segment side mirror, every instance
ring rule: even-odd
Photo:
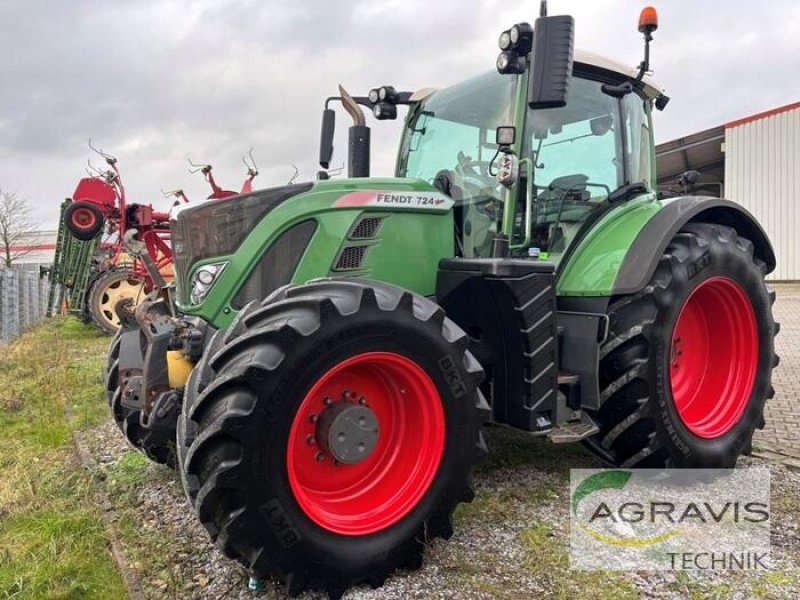
[[[327,108],[323,110],[321,130],[319,163],[322,168],[328,169],[332,158],[335,127],[335,110]]]
[[[529,78],[528,105],[533,109],[559,108],[566,105],[570,82],[572,75],[574,40],[574,19],[568,15],[540,17],[535,21],[533,39],[532,61]]]

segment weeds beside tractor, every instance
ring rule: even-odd
[[[732,201],[698,196],[657,198],[651,111],[665,108],[668,99],[647,74],[655,11],[646,8],[639,25],[646,41],[645,59],[637,70],[573,49],[573,18],[544,16],[502,32],[496,71],[444,89],[401,92],[387,85],[355,98],[344,90],[325,104],[320,164],[329,167],[336,116],[329,103],[341,102],[354,121],[349,131],[349,178],[289,185],[173,209],[170,223],[175,265],[175,283],[148,297],[132,311],[119,310],[122,327],[111,347],[105,388],[116,419],[132,444],[159,462],[176,465],[198,517],[222,551],[258,577],[277,576],[295,593],[311,588],[337,596],[359,582],[379,586],[394,569],[419,567],[427,541],[452,534],[451,516],[456,504],[473,499],[470,469],[487,452],[480,429],[488,419],[561,443],[580,441],[609,464],[627,467],[733,467],[761,425],[775,363],[773,299],[763,279],[776,265],[770,242],[755,219]],[[394,178],[370,177],[369,131],[362,106],[380,120],[395,118],[401,106],[409,108]]]

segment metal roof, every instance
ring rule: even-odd
[[[657,145],[656,150],[658,181],[659,185],[675,184],[682,173],[688,170],[698,170],[703,176],[701,181],[721,182],[724,178],[725,159],[723,149],[726,130],[800,108],[800,102],[795,102],[731,121],[721,125]]]
[[[696,170],[708,175],[713,179],[721,180],[724,175],[724,160],[723,145],[725,137],[725,126],[719,126],[660,144],[656,146],[657,167],[658,181],[659,185],[673,184],[682,173],[689,170]]]
[[[794,102],[749,116],[725,123],[725,128],[730,128],[739,126],[744,124],[763,119],[785,112],[800,108],[800,102]]]

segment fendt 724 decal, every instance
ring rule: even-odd
[[[343,195],[334,202],[334,207],[353,207],[374,206],[404,208],[429,210],[446,211],[451,209],[454,203],[453,199],[437,192],[391,191],[358,191]]]

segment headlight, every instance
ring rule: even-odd
[[[201,266],[195,271],[192,278],[191,293],[191,303],[196,305],[202,301],[208,293],[216,280],[223,270],[227,263],[216,263]]]

